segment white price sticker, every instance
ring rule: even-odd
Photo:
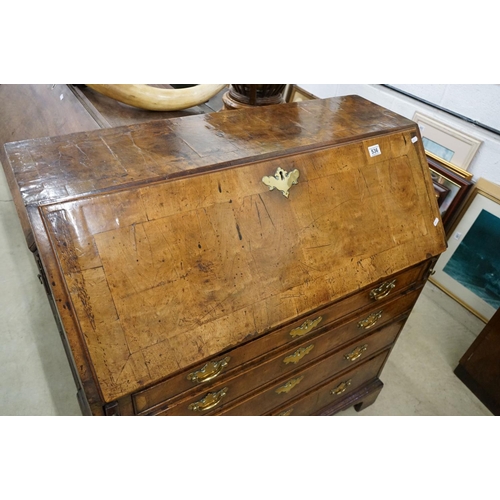
[[[370,157],[375,157],[373,156],[381,155],[381,151],[379,146],[377,143],[376,145],[368,147],[368,152],[369,150]]]
[[[412,137],[411,141],[412,143],[416,143],[418,141],[418,137],[417,136],[413,136],[415,137]]]

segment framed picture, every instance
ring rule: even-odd
[[[307,100],[316,99],[318,97],[305,90],[295,84],[290,84],[286,86],[285,95],[285,102],[297,102]]]
[[[489,321],[500,305],[500,186],[483,179],[479,179],[459,214],[448,239],[448,248],[439,258],[435,267],[435,274],[430,278],[432,282],[485,322]]]
[[[416,112],[413,119],[418,124],[426,152],[431,153],[439,158],[448,162],[464,170],[467,170],[482,141],[442,123]]]
[[[427,160],[437,199],[444,228],[447,233],[450,229],[460,208],[473,185],[473,182],[463,177],[447,167],[444,163],[434,158],[427,155]]]
[[[434,188],[439,207],[442,207],[448,199],[451,189],[444,184],[439,183],[441,182],[434,182]]]
[[[446,168],[459,176],[468,180],[470,180],[473,178],[473,174],[454,165],[426,150],[427,157],[436,161]]]

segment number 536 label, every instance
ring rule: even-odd
[[[377,144],[376,145],[368,147],[368,151],[370,155],[370,157],[373,157],[381,154],[380,146]]]

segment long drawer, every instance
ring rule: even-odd
[[[399,275],[355,294],[334,305],[266,335],[238,348],[234,349],[156,385],[133,395],[135,412],[140,414],[148,411],[156,406],[164,404],[171,398],[183,397],[205,386],[212,386],[214,382],[236,374],[245,364],[252,364],[261,357],[276,349],[290,344],[290,349],[299,349],[303,343],[338,326],[349,313],[353,315],[358,311],[364,312],[357,321],[353,320],[350,325],[337,334],[323,350],[315,349],[313,356],[307,356],[309,360],[344,342],[363,333],[363,329],[357,326],[360,320],[366,320],[369,328],[375,325],[381,325],[412,307],[421,290],[409,291],[408,288],[415,283],[416,278],[422,277],[426,266],[416,266]],[[377,300],[372,297],[383,289],[382,297]],[[394,284],[394,289],[389,285]]]
[[[323,408],[329,405],[340,402],[358,389],[377,377],[382,369],[389,352],[388,349],[382,353],[340,376],[334,378],[319,387],[307,393],[302,397],[291,401],[285,406],[272,411],[269,415],[280,416],[306,416],[314,414]]]
[[[303,371],[295,374],[289,379],[279,383],[259,394],[246,400],[240,404],[226,410],[222,410],[219,414],[237,416],[244,416],[261,415],[283,404],[340,372],[351,368],[362,360],[392,345],[402,327],[403,322],[396,324],[392,324],[365,338],[361,339]]]
[[[407,294],[395,301],[389,302],[382,306],[370,309],[362,317],[355,317],[346,323],[334,329],[327,329],[316,335],[305,339],[301,342],[286,350],[280,350],[270,358],[257,365],[250,365],[246,370],[222,377],[206,388],[202,387],[185,393],[184,397],[170,398],[160,403],[161,407],[175,405],[179,399],[196,398],[201,394],[208,392],[218,392],[226,385],[231,384],[231,394],[225,395],[225,404],[260,386],[287,374],[302,366],[343,345],[347,344],[357,338],[364,335],[369,331],[373,331],[408,312],[418,297],[420,289]],[[155,411],[154,407],[145,411]]]
[[[182,401],[156,414],[163,415],[200,415],[218,413],[233,415],[260,415],[296,396],[300,393],[311,388],[339,372],[349,369],[380,350],[385,348],[394,342],[405,321],[403,319],[385,326],[372,334],[361,337],[328,355],[300,370],[296,370],[284,378],[272,375],[276,368],[282,364],[282,359],[274,359],[258,366],[253,370],[223,384],[219,384],[210,391]],[[267,383],[263,392],[254,391],[250,398],[244,399],[251,392],[249,385],[261,386],[265,379]],[[231,405],[231,401],[238,399],[242,402]],[[270,388],[269,383],[276,381]],[[254,383],[253,378],[260,379]]]

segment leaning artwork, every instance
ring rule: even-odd
[[[487,322],[500,307],[500,254],[498,250],[500,246],[500,186],[480,178],[475,185],[472,194],[459,215],[457,224],[451,229],[447,249],[440,257],[435,267],[435,273],[430,280],[484,321]]]
[[[497,251],[500,247],[500,219],[486,210],[482,210],[444,269],[442,270],[496,309],[500,308],[500,255]]]

